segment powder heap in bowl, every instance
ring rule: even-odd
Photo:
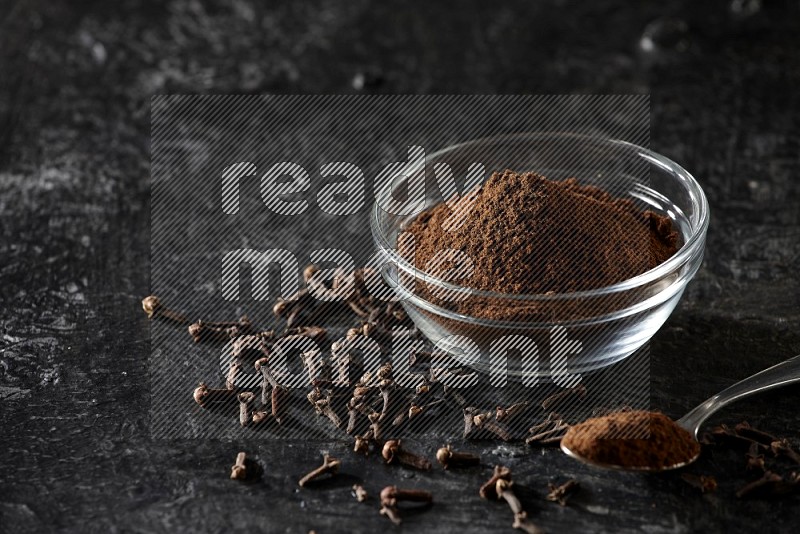
[[[553,181],[535,173],[518,173],[507,170],[492,175],[482,186],[463,196],[452,208],[443,202],[420,215],[405,229],[414,235],[416,267],[434,276],[438,274],[429,263],[438,251],[452,249],[467,254],[473,265],[473,276],[459,281],[461,285],[480,290],[506,294],[528,294],[565,293],[595,289],[615,284],[643,273],[664,262],[677,251],[678,236],[669,219],[651,211],[639,209],[631,200],[616,198],[601,188],[579,185],[575,179]]]
[[[631,411],[613,413],[606,416],[589,419],[571,428],[562,440],[561,445],[590,462],[632,469],[660,470],[680,465],[690,461],[699,453],[700,446],[686,430],[680,427],[668,417],[658,412]]]

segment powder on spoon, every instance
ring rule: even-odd
[[[636,469],[652,469],[659,470],[690,461],[699,453],[700,445],[689,432],[679,426],[668,417],[658,412],[632,411],[613,413],[602,417],[592,418],[572,427],[562,439],[562,445],[582,457],[592,462]]]

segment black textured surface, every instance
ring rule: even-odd
[[[437,499],[432,509],[406,515],[405,529],[441,532],[510,528],[511,518],[506,506],[479,500],[476,489],[490,469],[416,474],[351,455],[348,443],[157,441],[148,437],[149,327],[139,304],[149,290],[149,96],[165,92],[349,92],[426,93],[651,92],[652,100],[651,147],[685,165],[703,184],[713,210],[706,262],[670,321],[652,342],[652,404],[675,417],[731,382],[800,352],[800,120],[800,22],[798,2],[747,1],[675,2],[634,11],[623,3],[523,2],[416,8],[397,2],[284,3],[270,8],[246,1],[207,3],[177,0],[162,5],[154,2],[76,2],[72,7],[19,1],[0,4],[0,451],[0,531],[224,531],[351,532],[394,528],[378,514],[375,496],[389,482],[432,489]],[[578,465],[557,451],[481,443],[464,445],[484,452],[485,463],[504,462],[513,467],[523,503],[535,520],[549,531],[670,532],[791,531],[798,521],[798,496],[773,502],[737,500],[733,493],[747,478],[739,454],[721,452],[702,459],[692,471],[718,476],[720,490],[703,496],[673,475],[643,476],[600,472]],[[798,440],[800,388],[792,387],[733,405],[714,420],[743,420]],[[298,492],[296,479],[318,461],[321,448],[343,458],[345,478]],[[262,482],[242,486],[227,479],[228,469],[239,449],[247,450],[265,468]],[[565,509],[543,500],[547,481],[578,477],[585,491]],[[364,479],[374,499],[360,505],[348,493],[355,479]],[[439,443],[416,443],[429,450]]]

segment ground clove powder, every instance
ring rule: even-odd
[[[525,294],[564,293],[601,288],[629,279],[661,264],[677,251],[678,232],[673,229],[670,220],[651,211],[638,209],[631,200],[617,198],[597,187],[581,185],[573,178],[556,182],[533,172],[519,173],[507,170],[494,173],[482,186],[464,196],[451,208],[442,203],[419,215],[406,229],[414,235],[416,244],[415,265],[424,271],[431,268],[429,262],[437,251],[453,249],[466,253],[474,265],[474,275],[463,284],[478,290],[509,294]]]
[[[574,178],[556,182],[534,172],[519,173],[507,170],[494,173],[485,183],[454,202],[439,204],[421,213],[406,226],[405,230],[413,235],[414,251],[407,250],[399,243],[399,253],[415,263],[422,272],[461,286],[497,294],[525,295],[562,294],[606,287],[642,274],[669,259],[678,249],[679,235],[668,218],[636,206],[632,200],[617,198],[597,187],[579,184]],[[419,283],[416,292],[431,302],[473,317],[521,320],[559,320],[579,318],[586,308],[579,303],[563,303],[552,306],[529,305],[488,298],[472,298],[454,303],[438,298]],[[450,262],[436,262],[436,254],[448,250],[458,250],[472,262],[472,275],[454,281],[445,274],[454,267]],[[608,299],[591,301],[593,312],[610,311],[630,304],[626,301]]]
[[[562,439],[562,445],[589,461],[629,468],[652,469],[661,469],[690,461],[699,453],[700,445],[689,433],[663,414],[657,412],[637,411],[613,413],[602,417],[592,418],[572,427]]]

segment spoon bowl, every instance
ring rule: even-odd
[[[690,433],[693,439],[697,440],[701,426],[708,418],[719,410],[732,402],[751,395],[793,383],[800,382],[800,354],[785,361],[764,370],[736,383],[708,399],[693,409],[680,419],[676,421],[677,425]],[[660,468],[641,466],[630,467],[599,462],[588,459],[567,447],[562,439],[561,449],[565,454],[582,462],[597,467],[608,469],[641,472],[656,472],[667,471],[681,468],[691,464],[700,456],[699,452],[689,460]]]

